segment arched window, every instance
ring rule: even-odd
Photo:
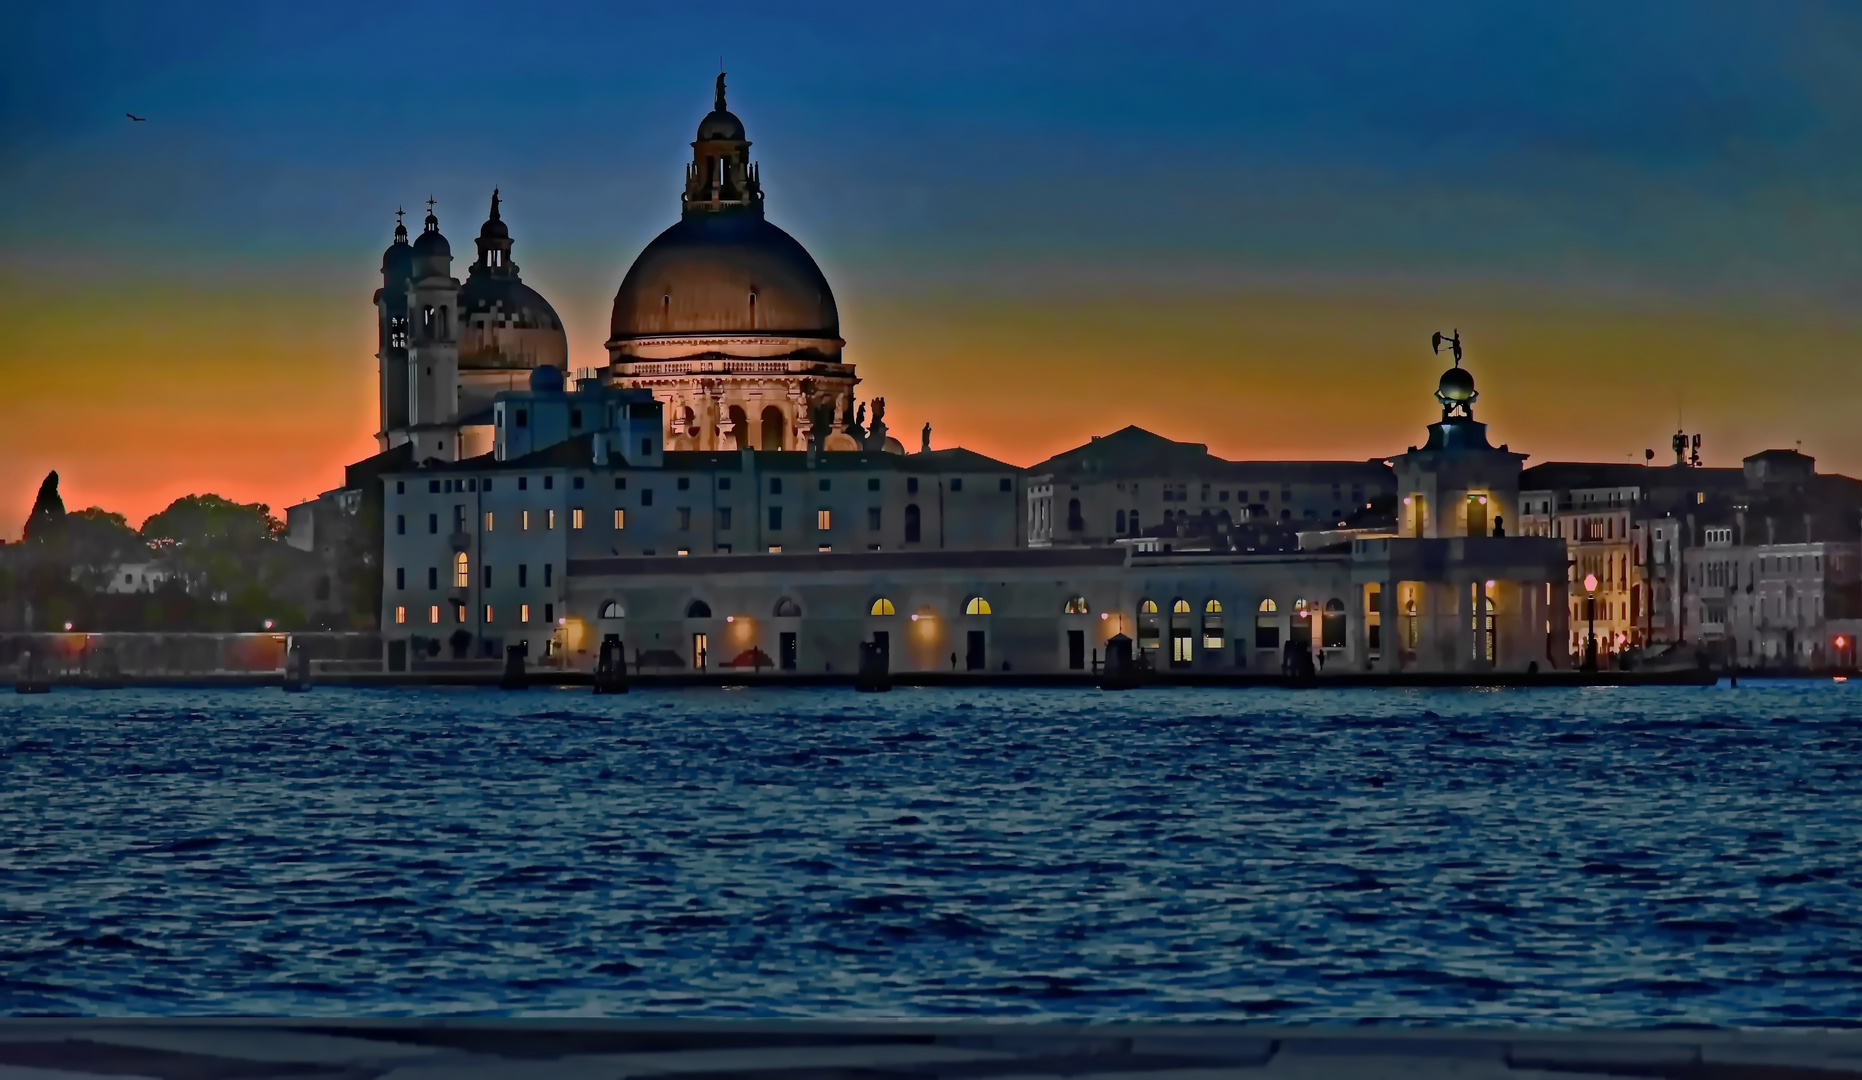
[[[774,608],[774,616],[780,618],[791,618],[801,616],[801,610],[798,604],[792,599],[788,597],[782,597],[777,602]]]
[[[1140,614],[1157,614],[1158,607],[1155,601],[1147,599],[1141,601],[1139,608]]]
[[[732,405],[728,411],[730,427],[729,433],[733,439],[732,448],[743,449],[752,447],[748,417],[742,406]]]
[[[693,600],[688,606],[686,613],[686,618],[712,618],[712,612],[708,604],[701,600]]]
[[[906,505],[904,519],[904,543],[916,543],[921,541],[921,516],[919,506],[915,503]]]
[[[1065,607],[1065,613],[1082,615],[1090,613],[1088,602],[1083,596],[1074,596],[1067,601]]]
[[[1260,649],[1278,649],[1280,645],[1280,627],[1277,612],[1277,603],[1271,599],[1265,599],[1260,603],[1256,620],[1255,639],[1256,647]]]
[[[1323,648],[1344,648],[1346,644],[1346,628],[1345,607],[1341,599],[1334,598],[1326,601],[1321,619],[1321,644]]]
[[[1223,609],[1221,603],[1217,600],[1212,599],[1207,601],[1204,608],[1206,614],[1220,614]]]
[[[454,587],[464,588],[470,586],[469,559],[466,552],[457,552],[454,558]]]
[[[1225,641],[1221,602],[1212,599],[1205,603],[1202,633],[1204,650],[1217,650],[1224,647]]]
[[[761,415],[761,450],[774,451],[785,449],[786,445],[785,418],[782,409],[772,405],[765,408]]]
[[[621,602],[617,600],[609,600],[604,602],[599,610],[599,619],[618,619],[623,618],[625,613]]]
[[[896,613],[893,602],[886,598],[882,597],[874,600],[870,609],[870,614],[874,616],[891,616]]]
[[[964,610],[966,615],[988,615],[992,613],[991,607],[987,600],[980,596],[975,596],[968,599]]]
[[[1261,602],[1259,606],[1259,611],[1263,613],[1272,613],[1277,611],[1277,605],[1275,601],[1271,599],[1266,599]]]
[[[1189,603],[1186,599],[1178,598],[1173,602],[1172,609],[1173,613],[1186,614],[1190,612],[1191,608]]]

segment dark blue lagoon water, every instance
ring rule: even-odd
[[[1862,1018],[1862,684],[1799,682],[1713,688],[1544,691],[983,691],[689,690],[597,698],[584,691],[63,692],[0,702],[0,1013],[1138,1017],[1627,1025],[1812,1023]]]

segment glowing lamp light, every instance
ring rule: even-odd
[[[1593,592],[1597,590],[1598,580],[1597,576],[1593,573],[1586,575],[1583,582],[1587,592]]]
[[[1496,587],[1496,580],[1491,579],[1485,582],[1485,587],[1490,590]]]
[[[920,620],[920,615],[917,613],[910,615],[911,621],[916,622]]]
[[[735,615],[729,615],[726,619],[726,623],[735,623]]]
[[[64,631],[70,631],[74,629],[74,625],[72,622],[68,621],[63,624]]]
[[[1840,635],[1835,638],[1835,646],[1839,649],[1844,648],[1847,643],[1845,636]]]
[[[1104,621],[1109,619],[1109,613],[1103,611],[1100,616],[1101,620]],[[1840,644],[1840,638],[1839,641]]]
[[[270,631],[274,626],[274,620],[270,619],[263,620],[263,628]]]

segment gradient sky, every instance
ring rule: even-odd
[[[564,316],[574,365],[603,364],[608,305],[636,251],[676,217],[684,163],[722,55],[765,182],[769,217],[809,246],[835,286],[851,359],[908,446],[929,419],[938,445],[957,443],[1024,465],[1130,422],[1237,457],[1375,457],[1403,450],[1433,417],[1430,331],[1461,328],[1495,438],[1540,459],[1663,459],[1679,413],[1714,465],[1798,442],[1826,468],[1862,475],[1857,366],[1862,346],[1862,7],[1781,2],[1154,3],[772,4],[97,3],[7,4],[0,70],[0,373],[8,382],[0,434],[0,536],[16,537],[40,478],[58,468],[70,507],[98,503],[139,520],[178,495],[204,490],[281,507],[341,483],[341,464],[372,452],[377,399],[371,295],[396,209],[433,197],[455,252],[467,252],[497,184],[523,274]]]

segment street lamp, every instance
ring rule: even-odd
[[[1585,576],[1583,583],[1587,593],[1586,611],[1587,625],[1587,635],[1583,669],[1587,671],[1595,671],[1597,667],[1597,642],[1594,623],[1595,613],[1595,592],[1598,585],[1598,578],[1593,572]]]

